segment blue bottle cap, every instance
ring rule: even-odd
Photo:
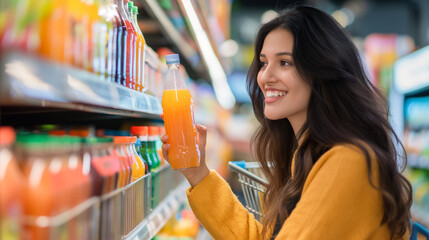
[[[179,54],[169,54],[171,55],[166,55],[165,57],[166,59],[166,63],[169,64],[179,64],[180,62]]]

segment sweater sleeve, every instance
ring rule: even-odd
[[[307,177],[300,200],[297,205],[283,225],[276,239],[289,239],[293,240],[316,239],[389,239],[388,229],[385,224],[380,227],[383,211],[381,194],[371,186],[368,177],[368,170],[365,156],[361,150],[351,145],[340,145],[333,148],[324,154],[315,164]],[[378,167],[373,157],[371,161],[373,182],[378,187]]]
[[[190,205],[195,215],[200,222],[215,240],[234,239],[247,239],[252,240],[261,238],[262,225],[254,218],[239,201],[230,188],[227,182],[218,175],[215,171],[211,171],[210,174],[194,187],[187,190],[187,194]]]

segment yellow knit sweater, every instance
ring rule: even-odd
[[[363,152],[353,145],[339,145],[332,148],[320,157],[311,170],[305,182],[300,200],[290,216],[284,223],[276,239],[304,240],[311,239],[343,240],[356,239],[389,239],[390,234],[386,224],[380,226],[383,210],[381,194],[370,186],[366,161]],[[188,199],[193,212],[201,223],[215,240],[253,239],[261,239],[262,226],[244,207],[238,200],[228,185],[216,172],[212,172],[196,186],[187,190]],[[376,161],[372,160],[374,182],[378,187],[378,167]],[[402,239],[409,239],[405,235]]]

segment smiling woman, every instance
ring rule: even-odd
[[[283,28],[277,28],[269,33],[266,37],[260,55],[259,53],[260,70],[257,76],[257,80],[259,87],[263,93],[265,98],[265,104],[264,113],[266,117],[271,120],[275,120],[287,118],[294,128],[296,134],[301,127],[300,123],[304,123],[307,116],[307,109],[311,92],[311,86],[299,76],[293,62],[292,56],[294,39],[291,33]]]
[[[398,170],[398,154],[395,145],[402,146],[387,120],[388,113],[382,96],[365,75],[357,50],[343,28],[331,16],[314,8],[301,6],[289,10],[261,27],[255,40],[255,55],[247,76],[248,91],[251,98],[255,115],[261,125],[251,141],[254,158],[259,161],[269,183],[263,201],[263,222],[258,222],[239,202],[226,183],[216,172],[208,170],[203,158],[199,168],[182,171],[192,186],[187,191],[189,203],[200,222],[207,229],[214,239],[267,239],[271,238],[296,240],[311,239],[408,239],[410,227],[411,186]],[[205,154],[205,144],[206,128],[199,126],[201,156]],[[166,157],[169,146],[164,144],[163,150]],[[164,136],[162,141],[166,142],[168,137]]]

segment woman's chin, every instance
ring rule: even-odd
[[[264,114],[267,119],[272,120],[279,120],[284,118],[285,117],[275,114],[266,113]]]

